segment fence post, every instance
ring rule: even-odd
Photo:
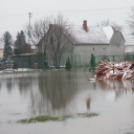
[[[22,64],[23,62],[22,69],[24,66],[24,57],[22,55],[22,62],[23,60]]]
[[[96,63],[95,57],[92,53],[91,55],[91,59],[90,62],[91,68],[94,74],[95,71]]]
[[[134,53],[133,55],[133,63],[134,61]]]
[[[114,62],[115,58],[113,55],[113,60]]]
[[[76,58],[77,59],[76,55],[74,55],[74,63],[75,69],[77,64]]]
[[[44,55],[42,53],[42,69],[44,69]]]
[[[29,68],[31,68],[31,63],[30,56],[28,56],[28,58]]]

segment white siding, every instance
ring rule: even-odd
[[[124,45],[125,43],[124,39],[122,38],[124,37],[122,37],[120,32],[114,32],[114,33],[110,41],[111,46],[112,45],[121,46],[119,45]]]
[[[81,61],[80,60],[81,65],[84,65],[89,63],[90,61],[91,54],[95,54],[93,55],[97,57],[96,59],[98,63],[101,59],[101,57],[105,55],[105,56],[124,55],[124,49],[125,49],[124,45],[120,46],[110,45],[79,45],[81,46],[76,45],[74,48],[73,55],[79,56]]]

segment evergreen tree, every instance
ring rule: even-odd
[[[23,30],[21,30],[20,35],[21,40],[21,44],[26,44],[26,38],[24,33]]]
[[[31,52],[31,48],[29,44],[26,43],[26,38],[24,33],[21,29],[21,32],[17,34],[16,38],[15,45],[14,53],[17,54],[27,53]]]
[[[20,35],[20,33],[18,33],[16,37],[15,45],[13,46],[15,46],[14,51],[15,54],[19,54],[20,52],[20,48],[19,50],[21,42]]]
[[[96,65],[95,59],[95,56],[92,54],[91,53],[91,58],[90,62],[91,68],[93,71],[94,73]]]
[[[10,33],[9,32],[5,32],[3,39],[4,37],[4,60],[7,60],[8,58],[9,57],[13,54],[11,46],[12,44],[12,37]]]
[[[68,60],[67,58],[65,69],[70,70],[71,69],[71,65],[69,57],[68,56]]]

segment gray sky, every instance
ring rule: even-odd
[[[100,22],[109,18],[111,21],[115,21],[118,24],[122,25],[126,25],[125,20],[127,15],[130,11],[130,7],[134,6],[134,0],[0,0],[0,39],[5,31],[9,31],[14,38],[19,30],[23,29],[24,25],[29,22],[28,16],[28,12],[30,12],[34,15],[32,15],[31,22],[35,22],[34,21],[44,17],[45,16],[53,15],[54,16],[60,12],[64,15],[64,17],[69,19],[69,21],[76,25],[82,25],[83,20],[87,20],[89,26],[93,26]]]

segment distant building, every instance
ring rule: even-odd
[[[3,48],[0,48],[0,59],[4,58],[3,57]]]

